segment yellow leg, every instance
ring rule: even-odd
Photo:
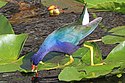
[[[91,61],[91,66],[95,65],[94,64],[93,57],[93,47],[85,44],[83,45],[91,50],[90,51],[91,55],[90,53],[91,57],[90,59]]]
[[[50,70],[55,69],[62,68],[71,64],[71,62],[72,64],[74,60],[72,56],[70,55],[64,55],[71,58],[70,59],[67,63],[63,64],[65,65],[59,65],[59,64],[56,66],[51,68],[47,68],[44,70]],[[44,65],[45,63],[44,64],[41,60],[40,63]]]
[[[43,65],[44,64],[46,64],[42,61],[38,62]]]
[[[65,64],[63,65],[65,66],[69,65],[74,62],[74,60],[72,56],[73,55],[65,55],[70,57],[70,60]]]
[[[91,61],[91,66],[95,66],[102,65],[105,63],[94,64],[93,57],[94,57],[93,53],[94,55],[93,48],[94,47],[84,44],[84,46],[90,49],[90,51],[91,55],[90,53],[91,57],[90,55]]]

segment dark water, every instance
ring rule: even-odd
[[[0,83],[64,83],[66,82],[60,81],[58,79],[58,75],[60,71],[61,70],[52,70],[50,71],[40,71],[39,73],[39,77],[34,77],[34,75],[33,77],[34,73],[21,73],[17,71],[18,72],[6,73],[0,73]],[[94,79],[90,79],[86,80],[83,79],[82,81],[77,81],[79,82],[76,81],[72,83],[125,83],[125,74],[123,74],[119,79],[116,75],[103,77]]]

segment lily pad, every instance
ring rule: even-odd
[[[79,2],[82,3],[86,2],[88,6],[88,8],[92,8],[97,10],[95,11],[109,11],[121,13],[125,14],[125,1],[123,0],[102,0],[104,1],[100,0],[93,0],[95,1],[91,0],[74,0]]]
[[[11,61],[5,64],[4,63],[0,64],[0,72],[13,72],[18,70],[19,71],[26,71],[19,66],[22,64],[22,58],[24,57],[21,58],[18,60]]]
[[[109,11],[116,12],[120,13],[125,14],[125,7],[124,9],[125,5],[125,0],[124,2],[120,2],[116,1],[118,2],[107,2],[96,5],[98,6],[92,7],[99,11]]]
[[[21,51],[25,41],[27,37],[27,35],[25,34],[16,35],[14,34],[7,34],[3,35],[0,35],[0,72],[8,72],[14,70],[15,70],[15,71],[19,69],[20,68],[19,64],[20,66],[20,61],[17,60]]]
[[[6,5],[7,2],[5,0],[1,0],[0,3],[0,8],[5,5]]]
[[[3,34],[14,34],[14,32],[11,25],[8,20],[5,16],[0,14],[0,35]]]
[[[108,32],[106,36],[102,37],[102,42],[104,42],[106,44],[114,44],[119,43],[125,41],[125,26],[120,26],[115,28],[114,28],[109,31]]]
[[[124,56],[125,52],[125,41],[121,43],[114,48],[109,54],[105,61],[109,63],[111,62],[115,64],[124,64],[125,62],[125,54]]]
[[[78,72],[78,70],[74,67],[66,67],[66,69],[65,67],[59,75],[59,79],[63,81],[65,80],[66,81],[78,81],[82,79],[81,76],[80,72]]]

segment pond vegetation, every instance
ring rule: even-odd
[[[125,74],[125,26],[119,26],[115,27],[110,30],[106,29],[105,25],[101,24],[99,26],[106,31],[107,31],[105,36],[102,36],[101,39],[104,44],[109,44],[113,45],[114,44],[116,45],[107,56],[106,59],[102,60],[102,55],[100,48],[96,42],[85,42],[94,48],[94,63],[106,62],[105,63],[105,65],[97,66],[90,66],[90,51],[88,48],[84,47],[81,48],[74,53],[73,52],[74,61],[71,65],[64,67],[60,68],[62,69],[59,75],[58,74],[58,79],[61,81],[77,81],[89,79],[98,78],[105,76],[113,75],[117,75],[117,77],[121,77],[124,72]],[[24,33],[20,34],[15,34],[13,28],[5,16],[1,14],[0,17],[0,58],[0,72],[13,72],[19,70],[17,71],[24,72],[31,72],[31,64],[32,64],[31,60],[31,56],[33,56],[34,52],[31,52],[19,58],[19,56],[21,52],[28,37],[28,34]],[[93,1],[89,0],[84,0],[86,1],[80,0],[74,0],[84,4],[86,2],[90,11],[100,12],[104,11],[106,12],[108,11],[120,13],[124,15],[125,13],[125,1],[123,0],[98,0]],[[58,65],[59,64],[54,61],[60,59],[59,65],[60,64],[61,65],[67,62],[69,58],[69,57],[60,58],[63,56],[55,56],[54,58],[46,61],[45,64],[39,64],[38,66],[38,70],[48,70],[48,68],[54,67]],[[0,7],[4,6],[7,2],[3,1],[0,1]],[[49,54],[53,56],[57,54],[52,53],[54,54]],[[44,1],[43,4],[48,5]],[[96,14],[92,14],[95,16],[96,18]],[[53,2],[57,0],[52,0]],[[50,4],[49,0],[45,0],[48,1]]]

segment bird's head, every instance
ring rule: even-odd
[[[34,66],[35,64],[37,66],[41,60],[41,55],[37,53],[35,54],[31,57],[31,60]]]
[[[37,67],[37,66],[41,60],[41,56],[40,55],[36,53],[37,54],[35,54],[31,57],[32,65],[32,71],[34,71]]]
[[[34,54],[31,58],[32,64],[33,66],[31,67],[37,66],[42,59],[43,61],[43,59],[45,56],[49,51],[47,51],[43,48],[40,48],[37,53]],[[33,71],[33,68],[32,69]]]

